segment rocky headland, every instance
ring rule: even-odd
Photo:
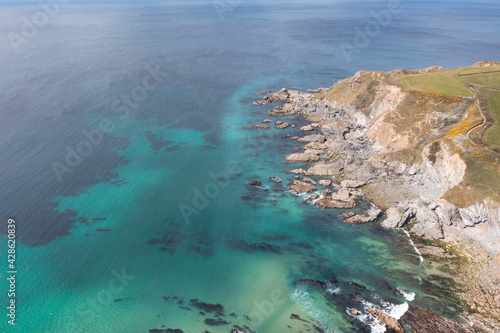
[[[300,150],[286,157],[290,164],[301,163],[301,168],[291,167],[291,173],[309,177],[319,177],[318,184],[327,188],[303,201],[314,202],[318,208],[354,208],[360,199],[369,200],[375,207],[365,214],[347,213],[344,217],[346,223],[356,224],[378,221],[383,228],[403,228],[411,233],[418,247],[429,247],[429,243],[421,244],[417,240],[437,240],[441,247],[454,247],[454,257],[466,258],[462,271],[458,272],[465,289],[461,296],[468,304],[464,317],[486,332],[500,332],[500,200],[500,149],[497,145],[496,137],[489,132],[500,119],[499,110],[489,110],[500,97],[500,63],[485,61],[470,66],[448,71],[436,66],[418,70],[396,70],[391,72],[361,71],[329,88],[322,88],[306,92],[284,89],[265,96],[257,104],[278,104],[266,112],[269,117],[288,117],[280,128],[289,127],[290,116],[300,115],[311,124],[299,128],[306,134],[296,140],[301,145]],[[426,332],[427,322],[414,323],[417,316],[433,319],[426,310],[412,309],[404,320],[417,332]],[[314,184],[299,177],[288,185],[293,193],[310,193],[317,190]],[[463,325],[444,323],[452,328],[448,332],[467,332]],[[431,255],[447,259],[448,250],[443,252],[429,250]],[[384,315],[372,310],[382,320],[389,320]]]

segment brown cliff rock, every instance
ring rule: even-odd
[[[410,327],[413,333],[473,333],[475,332],[468,324],[456,322],[431,311],[409,306],[409,310],[401,317],[401,323]]]

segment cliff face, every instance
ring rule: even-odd
[[[460,184],[465,176],[466,164],[458,153],[453,152],[449,146],[445,143],[440,143],[436,140],[436,144],[426,145],[422,153],[422,160],[423,158],[422,167],[430,179],[438,184],[443,194],[448,190]]]
[[[388,201],[390,217],[382,224],[387,227],[401,227],[416,217],[416,223],[412,230],[419,235],[445,239],[449,227],[460,229],[470,228],[481,223],[485,225],[481,232],[463,232],[464,237],[470,237],[483,245],[491,256],[500,251],[500,243],[488,241],[487,238],[500,236],[499,205],[485,194],[472,204],[458,207],[443,196],[459,186],[470,187],[466,182],[468,160],[477,156],[489,154],[487,159],[477,159],[476,163],[487,163],[495,160],[496,156],[469,139],[469,133],[482,122],[477,101],[473,96],[447,95],[413,90],[405,86],[406,75],[420,75],[424,73],[445,72],[441,67],[431,67],[423,70],[399,70],[387,73],[363,71],[338,83],[331,88],[322,90],[303,104],[302,112],[307,115],[315,114],[315,119],[321,118],[326,125],[333,114],[336,122],[344,122],[355,131],[345,138],[358,139],[365,136],[369,140],[370,160],[376,159],[386,164],[398,165],[395,170],[388,170],[401,186],[406,187],[405,194]],[[497,66],[489,61],[474,66]],[[393,182],[385,180],[383,186],[391,186]]]

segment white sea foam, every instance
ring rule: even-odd
[[[407,301],[413,301],[415,298],[415,293],[410,291],[406,291],[399,288],[396,289],[400,292],[401,292]]]
[[[355,317],[363,323],[369,326],[370,328],[371,333],[382,333],[386,332],[386,328],[385,325],[375,320],[370,314],[366,313],[363,313]]]
[[[381,333],[386,332],[386,328],[384,324],[378,321],[370,314],[366,312],[366,309],[376,307],[373,303],[363,300],[364,309],[364,313],[362,313],[355,317],[363,323],[369,326],[370,328],[371,333]]]
[[[341,289],[333,284],[329,282],[327,282],[327,286],[326,291],[332,294],[339,295],[341,293]]]
[[[313,200],[309,202],[309,204],[314,205],[315,205],[317,201],[321,198],[321,192],[317,191],[314,192],[309,194],[311,195],[318,194],[319,196],[318,198]]]
[[[386,332],[386,325],[373,318],[369,313],[366,313],[366,309],[371,308],[377,308],[374,304],[365,300],[363,302],[365,313],[364,313],[356,317],[362,322],[370,327],[371,333],[381,333]],[[406,302],[402,304],[391,304],[393,303],[383,301],[378,295],[374,294],[372,296],[376,299],[380,300],[381,305],[384,312],[398,320],[408,311],[409,306]]]
[[[391,316],[398,320],[408,311],[409,307],[408,303],[406,302],[405,302],[401,304],[394,304],[390,303],[384,304],[384,311],[387,313]]]
[[[420,264],[422,264],[424,260],[420,252],[411,239],[410,235],[406,230],[402,229],[404,233],[408,236],[410,244],[413,246],[414,250],[419,256]]]
[[[325,325],[328,321],[328,314],[321,310],[315,299],[306,291],[306,286],[302,285],[302,286],[299,285],[294,291],[291,295],[291,299],[295,302],[300,309],[306,313],[317,323],[324,328],[326,333],[337,333],[330,329],[326,328],[327,325]]]

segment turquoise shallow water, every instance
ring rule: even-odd
[[[469,4],[432,3],[434,13],[452,12],[473,27],[467,34],[451,19],[424,16],[426,10],[408,2],[407,9],[350,63],[339,54],[339,43],[351,41],[353,28],[364,25],[371,10],[383,10],[384,2],[295,5],[285,9],[282,5],[257,1],[233,7],[221,21],[212,3],[155,5],[69,5],[16,56],[1,58],[0,97],[3,102],[0,151],[4,191],[0,200],[2,219],[15,218],[18,226],[17,326],[11,327],[1,320],[2,332],[144,332],[163,327],[192,332],[229,332],[235,324],[256,332],[301,332],[321,327],[328,332],[382,331],[364,316],[359,321],[344,313],[347,305],[361,310],[373,303],[396,315],[410,302],[454,317],[456,304],[438,299],[439,290],[432,285],[434,271],[423,266],[404,232],[382,230],[375,224],[357,226],[343,225],[338,210],[319,210],[286,190],[290,166],[284,159],[296,142],[281,138],[300,134],[298,129],[260,131],[244,129],[265,119],[266,106],[253,106],[257,91],[296,87],[304,89],[325,86],[365,68],[386,70],[402,67],[421,67],[438,64],[450,67],[469,64],[498,54],[497,18],[486,6],[476,10],[486,18],[480,23],[468,18]],[[59,181],[52,168],[53,161],[64,163],[68,149],[75,148],[104,118],[116,127],[85,158]],[[143,85],[152,68],[160,68],[161,80],[140,102],[129,105],[126,118],[113,110],[114,102]],[[17,30],[16,20],[37,10],[33,7],[5,7],[1,32]],[[392,295],[383,281],[414,294],[415,299]],[[302,279],[330,281],[325,291],[297,280]],[[443,52],[450,48],[456,50],[456,58],[443,57]],[[247,185],[258,178],[264,185],[261,190]],[[352,300],[357,293],[370,303],[359,304]],[[2,290],[6,290],[5,272],[0,270]],[[206,325],[205,319],[219,320],[219,326]],[[269,181],[272,176],[284,179],[281,185]],[[6,241],[1,241],[0,252],[6,253]],[[290,320],[292,312],[305,320]],[[411,30],[415,35],[411,41],[406,36]],[[2,292],[2,306],[8,299]],[[370,208],[364,202],[359,209]]]
[[[250,122],[255,123],[263,118],[262,108],[254,108],[245,96],[252,96],[258,86],[254,83],[245,87],[226,103],[226,107],[233,112],[224,123],[223,144],[207,147],[203,132],[146,125],[140,121],[127,122],[115,135],[127,135],[130,142],[128,147],[117,152],[130,162],[113,170],[122,184],[102,183],[86,189],[76,196],[56,198],[58,211],[77,208],[77,218],[86,218],[89,225],[80,224],[71,230],[71,234],[42,247],[21,248],[19,256],[25,258],[19,283],[40,291],[37,297],[20,298],[24,313],[31,313],[29,320],[20,316],[18,328],[25,332],[41,326],[49,332],[86,331],[137,332],[163,326],[194,332],[208,328],[203,321],[208,316],[202,316],[188,303],[192,299],[223,305],[231,325],[246,325],[259,332],[280,331],[295,323],[289,321],[290,313],[297,313],[305,318],[310,317],[327,327],[351,330],[341,307],[331,309],[313,289],[293,287],[293,281],[302,278],[324,279],[332,272],[338,280],[360,282],[376,290],[380,279],[395,278],[399,287],[419,291],[413,275],[401,280],[399,269],[420,274],[418,259],[402,236],[392,233],[380,235],[372,225],[364,228],[341,225],[338,211],[319,211],[315,208],[301,203],[301,199],[276,186],[266,178],[274,175],[288,180],[283,156],[294,143],[280,138],[283,134],[299,132],[295,130],[254,131],[241,129]],[[179,203],[193,207],[197,189],[205,194],[205,185],[216,184],[211,173],[221,176],[229,170],[232,178],[219,180],[218,191],[210,189],[212,197],[186,220],[179,209]],[[154,132],[158,139],[187,143],[175,151],[154,151],[148,139],[134,133]],[[264,191],[245,185],[252,179],[261,179],[268,190]],[[387,244],[390,237],[398,237],[403,245],[396,250]],[[215,332],[227,332],[228,326],[209,328]],[[40,257],[51,258],[49,268],[46,260],[40,261]],[[251,244],[266,245],[262,249]],[[37,272],[32,277],[26,272]],[[233,312],[238,317],[228,317]]]

